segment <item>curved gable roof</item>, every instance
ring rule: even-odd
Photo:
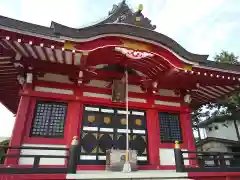
[[[77,41],[83,41],[84,39],[93,38],[98,36],[111,34],[122,35],[141,38],[153,41],[163,45],[172,50],[177,54],[182,57],[190,61],[197,63],[202,66],[209,68],[215,68],[224,70],[229,71],[235,71],[240,72],[240,65],[235,65],[223,63],[219,63],[212,61],[207,60],[208,55],[200,55],[191,53],[185,49],[179,44],[175,41],[169,37],[163,34],[144,28],[132,25],[120,23],[96,24],[96,25],[79,29],[68,27],[55,22],[51,22],[51,27],[47,27],[10,18],[2,16],[0,16],[0,29],[6,30],[19,33],[24,34],[35,36],[44,36],[44,38],[54,39],[61,41],[65,38],[75,39]],[[61,35],[63,37],[61,40]]]
[[[68,37],[74,39],[76,39],[76,41],[81,41],[85,39],[88,39],[103,35],[111,34],[122,35],[127,35],[135,37],[137,37],[149,40],[159,43],[171,49],[180,56],[194,62],[204,62],[208,59],[208,55],[200,55],[191,53],[186,50],[179,44],[175,41],[169,37],[160,33],[144,28],[127,24],[119,23],[100,24],[95,26],[88,27],[79,29],[72,28],[53,22],[52,26],[54,30],[55,34],[59,35],[60,36]]]

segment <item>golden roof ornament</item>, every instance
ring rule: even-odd
[[[140,13],[143,9],[143,5],[141,4],[139,4],[138,9],[138,10]]]
[[[143,9],[143,5],[141,4],[139,4],[137,12],[136,21],[139,22],[141,21],[141,12]]]

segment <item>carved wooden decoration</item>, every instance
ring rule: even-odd
[[[133,59],[141,59],[149,57],[153,57],[153,54],[152,54],[148,52],[139,51],[130,49],[128,49],[120,47],[115,47],[115,50],[119,52],[120,52],[128,57],[128,58]]]

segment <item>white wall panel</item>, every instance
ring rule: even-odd
[[[177,97],[181,96],[179,95],[177,95],[173,90],[165,89],[160,89],[158,93],[157,94],[161,96]]]
[[[47,92],[52,93],[63,94],[72,95],[74,94],[73,90],[65,89],[52,88],[48,87],[37,86],[33,89],[36,91],[41,92]]]
[[[106,88],[109,84],[110,83],[106,81],[96,80],[92,80],[87,84],[86,85],[86,86],[97,87],[102,88]]]
[[[90,97],[102,98],[107,99],[111,99],[111,95],[106,94],[102,94],[89,92],[83,92],[83,96]]]
[[[162,165],[175,165],[175,160],[174,149],[166,148],[161,148],[159,149],[160,163]],[[185,165],[189,165],[189,161],[187,160],[185,160],[184,163]],[[188,157],[188,154],[185,154],[182,156],[187,157]],[[187,151],[183,149],[181,149],[184,151]]]
[[[65,150],[46,150],[28,149],[23,149],[19,152],[23,155],[63,155],[63,156],[67,155],[67,151]],[[64,165],[65,163],[65,159],[63,158],[41,158],[40,161],[40,165]],[[22,144],[22,146],[29,147],[47,147],[60,148],[64,148],[67,146],[63,145],[58,145],[40,144]],[[34,158],[22,157],[19,160],[19,164],[22,165],[32,165],[34,161]]]
[[[73,84],[73,82],[69,80],[68,76],[59,74],[47,73],[42,77],[39,77],[36,79],[41,80],[52,82],[56,82],[63,83]]]
[[[181,105],[181,104],[177,102],[173,102],[165,101],[155,100],[155,102],[154,100],[155,104],[160,105],[173,106],[180,107]]]
[[[145,99],[139,98],[135,98],[129,97],[128,100],[130,102],[134,102],[145,103],[148,101]]]

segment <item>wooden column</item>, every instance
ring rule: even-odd
[[[30,89],[26,86],[24,89],[23,94],[26,94],[26,97],[25,95],[21,96],[19,104],[17,113],[13,130],[9,146],[21,146],[23,138],[24,138],[25,126],[27,122],[29,110],[30,105],[31,97],[27,96],[28,93]],[[6,158],[5,163],[6,164],[16,164],[18,163],[18,159],[17,157],[15,158]],[[8,154],[17,154],[21,151],[12,149],[7,151]]]
[[[81,87],[75,89],[75,94],[76,100],[71,102],[69,102],[68,107],[68,116],[66,124],[65,138],[67,146],[68,147],[70,147],[72,140],[73,137],[76,136],[77,136],[80,141],[80,133],[81,123],[82,119],[83,105],[80,100],[82,97],[82,92]]]
[[[72,139],[75,136],[79,137],[77,138],[79,139],[81,123],[82,115],[82,105],[80,101],[72,101],[74,102],[70,102],[68,106],[68,117],[66,125],[65,138],[67,146],[68,147],[70,147]]]
[[[158,126],[158,111],[154,109],[154,101],[152,97],[151,97],[149,98],[148,99],[148,103],[152,108],[148,110],[147,110],[146,114],[147,122],[148,140],[148,148],[149,160],[150,164],[154,169],[158,169],[160,164],[159,155],[159,147],[160,139],[158,131],[159,131]]]
[[[187,145],[186,148],[189,150],[194,151],[196,150],[194,137],[192,127],[192,123],[190,111],[191,110],[187,109],[185,111],[181,113],[181,123],[185,124],[183,125],[184,131],[183,129],[184,133],[184,141],[185,141]]]
[[[183,135],[185,147],[188,151],[196,151],[196,149],[194,137],[192,127],[192,122],[191,117],[190,110],[189,108],[185,108],[184,112],[182,112],[180,116],[183,130],[184,134]],[[196,163],[195,161],[191,160],[189,162],[190,165],[195,165]],[[196,156],[193,154],[189,154],[190,159]]]

